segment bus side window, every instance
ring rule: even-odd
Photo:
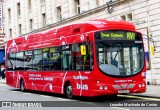
[[[50,70],[61,70],[61,60],[60,47],[52,47],[51,49],[50,47],[49,55],[50,59],[49,57],[49,66]]]
[[[62,46],[62,63],[61,61],[62,65],[62,70],[71,70],[72,63],[71,62],[71,45],[66,45]]]
[[[42,49],[38,49],[40,50],[34,50],[33,57],[33,69],[36,70],[42,70],[43,69],[43,65],[42,54]]]
[[[8,56],[8,66],[7,64],[8,70],[14,70],[14,69],[16,65],[16,53],[9,53]]]
[[[80,51],[79,44],[73,44],[72,47],[72,53],[71,57],[72,61],[71,59],[72,65],[72,70],[82,70],[81,65],[82,67],[81,61],[82,63],[81,58]]]
[[[93,59],[92,50],[92,46],[90,42],[84,42],[86,43],[73,44],[72,47],[72,62],[73,66],[72,64],[72,69],[79,70],[89,70],[93,69]],[[87,46],[86,47],[86,55],[81,55],[81,51],[80,49],[81,45]]]
[[[24,70],[24,52],[20,52],[16,53],[16,65],[15,70]]]
[[[50,70],[49,65],[49,48],[44,48],[43,51],[43,70]]]

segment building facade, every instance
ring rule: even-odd
[[[137,30],[141,31],[143,34],[145,46],[146,59],[147,67],[147,82],[154,84],[160,84],[160,31],[159,33],[160,27],[160,0],[4,0],[4,31],[6,36],[5,41],[14,38],[24,35],[44,31],[53,28],[69,24],[92,19],[103,18],[109,20],[117,20],[122,19],[131,22],[136,26]],[[155,53],[152,52],[154,45],[156,49]]]
[[[3,0],[0,0],[0,50],[3,49],[4,49],[4,39],[3,26]]]

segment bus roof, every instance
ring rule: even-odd
[[[19,37],[8,41],[7,44],[7,48],[16,46],[25,46],[25,44],[30,43],[40,42],[45,41],[52,39],[56,39],[61,37],[62,36],[67,36],[79,34],[82,34],[93,31],[106,30],[126,30],[135,31],[135,26],[131,23],[121,20],[113,20],[111,21],[103,19],[96,19],[92,20],[76,23],[68,25],[55,28],[42,32],[37,33],[33,34],[31,34]],[[18,45],[18,44],[22,44],[23,45]]]

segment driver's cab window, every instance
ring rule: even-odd
[[[89,42],[85,42],[83,43],[73,44],[72,47],[72,70],[89,70],[93,69],[93,61],[92,48],[92,44]],[[85,46],[86,50],[86,54],[84,55],[81,54],[81,50],[80,48],[82,45]]]

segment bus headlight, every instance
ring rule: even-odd
[[[101,85],[99,89],[102,90],[103,88]]]
[[[145,84],[143,82],[142,87],[145,87]]]
[[[104,86],[104,90],[107,90],[109,88],[106,86]]]
[[[142,87],[141,83],[140,85],[139,83],[139,87]]]

